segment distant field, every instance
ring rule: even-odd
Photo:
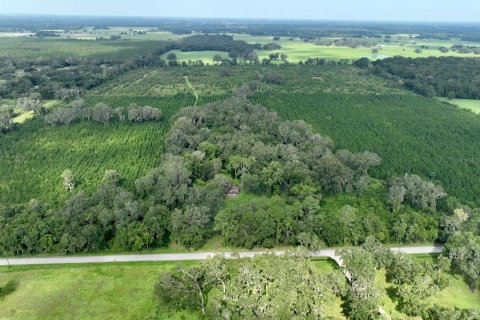
[[[0,48],[0,55],[11,55],[27,57],[52,56],[104,56],[124,57],[135,53],[140,54],[154,51],[156,41],[176,41],[188,35],[179,35],[166,31],[160,31],[153,28],[131,27],[111,27],[107,29],[96,29],[89,27],[79,30],[55,30],[59,36],[54,38],[34,38],[32,33],[12,33],[6,32],[0,33],[2,44]],[[315,44],[314,41],[306,42],[298,38],[281,37],[280,41],[273,41],[272,37],[266,36],[254,36],[247,34],[232,34],[236,40],[243,40],[250,43],[258,43],[265,44],[274,42],[280,44],[283,48],[273,51],[258,51],[260,59],[267,58],[272,53],[284,53],[288,55],[288,61],[293,62],[305,61],[309,58],[340,59],[358,59],[362,57],[377,59],[399,55],[407,57],[447,56],[470,57],[478,57],[478,55],[470,54],[461,54],[451,51],[447,53],[442,53],[437,49],[443,46],[449,48],[455,44],[480,46],[480,43],[465,42],[457,40],[431,40],[415,39],[405,35],[394,35],[389,43],[383,42],[383,39],[361,39],[361,40],[373,43],[364,47],[353,48],[341,46],[328,46]],[[178,61],[201,60],[205,63],[213,64],[212,58],[215,54],[228,55],[224,52],[207,51],[187,52],[174,51],[178,57]],[[104,40],[93,41],[97,38],[107,39],[112,36],[121,36],[121,40],[114,41]],[[377,43],[378,54],[372,53],[373,44]],[[335,38],[323,38],[319,40],[335,40]],[[422,53],[416,53],[415,49],[421,49]]]
[[[461,99],[457,99],[449,100],[444,99],[444,100],[454,104],[462,108],[470,110],[477,114],[480,114],[480,100]]]
[[[391,57],[398,55],[409,57],[422,57],[435,56],[439,57],[446,56],[471,57],[478,57],[478,55],[470,54],[462,54],[454,52],[443,53],[438,50],[439,47],[444,46],[449,48],[455,44],[475,45],[480,47],[479,43],[464,42],[451,40],[447,41],[437,40],[428,40],[412,39],[402,35],[398,35],[392,39],[391,43],[380,42],[378,46],[379,51],[376,55],[372,53],[372,47],[366,47],[352,48],[340,46],[331,46],[317,45],[311,42],[305,42],[301,39],[295,38],[291,40],[287,37],[283,37],[278,41],[273,41],[272,37],[266,36],[253,36],[246,34],[234,34],[234,38],[238,40],[243,40],[250,43],[259,43],[263,44],[270,43],[278,43],[283,48],[273,51],[259,51],[259,59],[267,58],[272,53],[284,53],[288,55],[288,61],[293,62],[304,61],[309,58],[340,59],[358,59],[364,57],[375,59]],[[421,49],[422,53],[416,53],[415,49]]]
[[[24,37],[33,36],[34,34],[35,33],[27,32],[0,32],[0,38],[7,37]]]
[[[152,28],[138,27],[112,27],[108,29],[93,29],[92,27],[88,27],[81,30],[61,30],[59,34],[61,38],[87,40],[91,40],[99,37],[108,38],[111,36],[120,36],[124,39],[141,41],[150,40],[164,41],[169,40],[175,40],[185,37],[181,35],[177,35],[167,31],[158,31]],[[141,35],[137,32],[143,33]]]

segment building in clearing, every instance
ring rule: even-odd
[[[240,188],[235,186],[232,186],[229,191],[228,194],[228,196],[238,196],[240,193]]]

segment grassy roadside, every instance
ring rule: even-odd
[[[200,319],[199,314],[185,311],[177,312],[170,311],[167,307],[158,303],[154,295],[153,288],[160,274],[171,269],[177,263],[164,262],[160,263],[144,263],[97,265],[40,266],[0,268],[0,285],[10,280],[18,281],[18,288],[14,292],[0,300],[0,319],[150,319]],[[187,266],[194,262],[185,262]]]
[[[0,300],[0,319],[9,319],[13,320],[22,319],[125,319],[203,319],[199,313],[187,311],[172,311],[157,301],[153,291],[154,285],[161,273],[168,271],[178,264],[191,266],[200,262],[136,262],[131,263],[72,265],[25,266],[0,267],[0,286],[11,280],[17,281],[18,285],[17,290]],[[327,314],[338,318],[341,313],[341,300],[337,299],[326,307]],[[319,272],[330,272],[334,268],[329,261],[324,260],[313,262]]]

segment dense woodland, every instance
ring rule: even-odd
[[[446,57],[442,58],[420,58],[416,59],[400,57],[392,58],[374,61],[372,72],[377,75],[402,83],[407,88],[417,93],[430,97],[440,96],[452,99],[456,98],[467,99],[480,99],[480,59],[475,59]]]

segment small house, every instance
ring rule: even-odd
[[[240,193],[240,188],[235,186],[232,186],[229,191],[227,195],[230,196],[238,196]]]

